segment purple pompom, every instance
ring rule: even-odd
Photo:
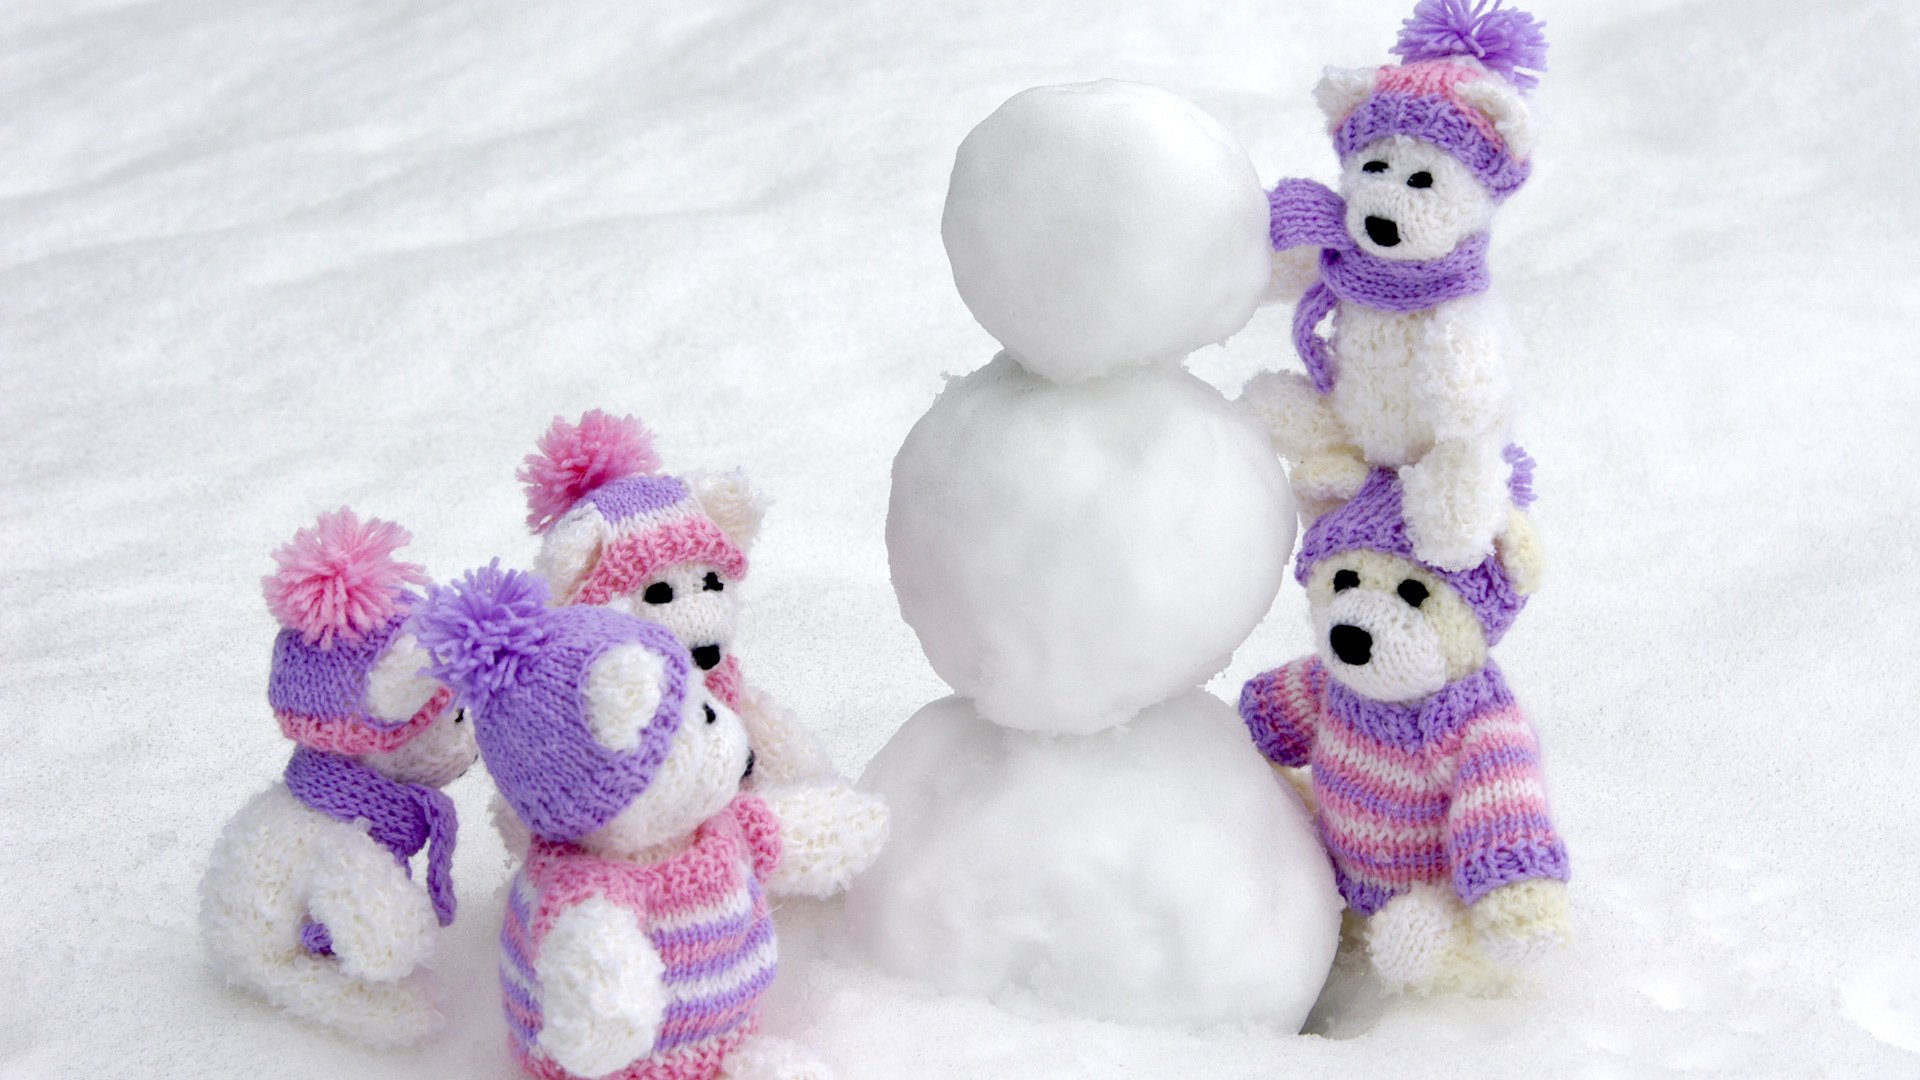
[[[523,663],[531,663],[550,634],[546,626],[548,587],[540,576],[518,571],[502,571],[497,558],[487,566],[469,571],[453,587],[430,586],[426,603],[416,610],[411,624],[431,659],[428,670],[433,677],[449,685],[465,700],[479,702],[517,683]]]
[[[1462,56],[1475,58],[1487,68],[1502,75],[1518,89],[1527,90],[1538,84],[1538,73],[1544,72],[1547,46],[1543,23],[1524,11],[1502,8],[1500,0],[1420,0],[1410,18],[1406,19],[1392,53],[1408,63]]]
[[[1510,444],[1504,449],[1503,457],[1510,466],[1508,485],[1511,501],[1516,509],[1524,509],[1536,500],[1532,485],[1535,467],[1535,461],[1526,451],[1516,444]]]

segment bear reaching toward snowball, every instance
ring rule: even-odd
[[[201,887],[200,929],[210,956],[225,977],[291,1013],[377,1047],[415,1042],[436,1030],[442,1021],[417,971],[431,954],[438,928],[450,923],[456,910],[449,869],[457,828],[451,801],[438,789],[468,770],[477,754],[471,731],[447,690],[419,673],[427,660],[406,623],[417,597],[406,586],[425,582],[419,567],[390,558],[409,538],[401,527],[375,519],[362,523],[345,508],[327,515],[274,554],[280,570],[264,581],[270,608],[283,625],[275,645],[268,695],[284,734],[298,744],[281,780],[246,804],[222,832]],[[408,857],[427,851],[425,881],[412,878]]]
[[[1250,381],[1242,398],[1265,418],[1304,511],[1316,515],[1351,497],[1375,465],[1399,469],[1406,496],[1405,518],[1418,557],[1442,569],[1463,570],[1485,559],[1512,509],[1504,491],[1518,349],[1491,286],[1487,264],[1488,230],[1499,204],[1520,188],[1530,173],[1533,132],[1523,92],[1535,84],[1546,50],[1539,24],[1525,13],[1456,0],[1421,0],[1394,50],[1404,63],[1372,69],[1329,69],[1314,92],[1343,166],[1339,192],[1307,179],[1284,180],[1270,192],[1270,238],[1276,251],[1319,248],[1318,279],[1295,307],[1294,341],[1307,373],[1267,373]],[[1323,340],[1318,327],[1331,315],[1332,337]]]
[[[1333,858],[1339,889],[1353,911],[1368,918],[1365,941],[1376,971],[1394,987],[1490,989],[1568,936],[1565,905],[1568,854],[1549,817],[1536,735],[1488,653],[1516,617],[1540,577],[1538,550],[1524,516],[1516,508],[1492,555],[1466,571],[1447,571],[1415,558],[1402,512],[1403,485],[1391,470],[1374,470],[1351,501],[1315,521],[1303,541],[1295,575],[1307,588],[1318,651],[1247,682],[1239,709],[1257,747],[1276,765],[1309,767],[1322,836]]]

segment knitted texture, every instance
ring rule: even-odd
[[[1409,64],[1453,57],[1471,57],[1488,69],[1499,73],[1517,88],[1527,90],[1538,84],[1538,73],[1544,71],[1547,46],[1544,36],[1544,25],[1523,11],[1503,8],[1501,0],[1420,0],[1411,16],[1403,22],[1393,53]]]
[[[525,864],[512,882],[502,934],[503,959],[500,970],[511,1049],[528,1073],[546,1080],[573,1080],[574,1076],[544,1054],[538,1040],[547,1020],[540,975],[545,937],[564,911],[592,897],[602,897],[631,912],[662,960],[665,1006],[651,1053],[607,1075],[618,1080],[710,1080],[720,1075],[725,1057],[757,1026],[760,998],[776,974],[777,946],[763,883],[780,861],[781,845],[774,818],[759,800],[743,794],[698,829],[688,850],[648,865],[604,859],[573,845],[534,838]]]
[[[652,445],[652,435],[633,416],[615,417],[599,410],[590,410],[576,426],[556,416],[547,432],[538,439],[536,452],[527,456],[517,474],[526,491],[530,510],[527,524],[536,532],[542,532],[590,492],[616,479],[654,473],[660,464]]]
[[[1530,163],[1516,156],[1481,111],[1461,98],[1459,86],[1488,75],[1474,66],[1444,61],[1430,61],[1397,69],[1381,67],[1374,90],[1333,129],[1333,147],[1344,161],[1380,141],[1401,134],[1431,143],[1459,160],[1496,200],[1503,200],[1518,190],[1530,176]]]
[[[1307,244],[1320,246],[1319,280],[1308,290],[1296,308],[1293,326],[1293,342],[1317,390],[1324,394],[1332,391],[1337,373],[1329,343],[1318,335],[1318,326],[1341,303],[1353,303],[1385,311],[1408,313],[1486,291],[1492,284],[1486,261],[1487,235],[1470,236],[1442,258],[1427,260],[1389,260],[1362,250],[1346,229],[1346,204],[1339,194],[1316,182],[1303,179],[1282,180],[1270,194],[1270,235],[1276,251]]]
[[[685,488],[672,478],[654,478],[653,485],[670,484],[679,489],[683,497],[654,511],[610,519],[616,526],[615,539],[607,545],[570,599],[576,603],[599,604],[635,591],[669,566],[697,562],[711,565],[730,578],[738,579],[747,572],[746,556],[725,533],[684,496]],[[624,492],[597,493],[590,500],[598,508]],[[637,481],[617,486],[637,486]]]
[[[1304,534],[1295,562],[1295,578],[1304,585],[1318,559],[1345,551],[1370,550],[1417,561],[1401,507],[1402,481],[1392,469],[1373,469],[1358,493],[1346,504],[1317,518]],[[1422,563],[1423,567],[1457,591],[1481,621],[1489,645],[1497,643],[1527,603],[1517,588],[1496,554],[1465,570],[1450,571]],[[1526,461],[1524,475],[1530,483],[1532,461],[1516,448],[1508,461]]]
[[[1311,767],[1321,832],[1333,861],[1341,894],[1358,913],[1371,914],[1417,883],[1445,882],[1468,905],[1502,885],[1533,879],[1568,879],[1567,851],[1549,819],[1535,736],[1493,662],[1414,705],[1397,705],[1362,698],[1329,677],[1318,658],[1308,656],[1250,680],[1243,689],[1239,710],[1258,748],[1277,764]]]
[[[601,827],[647,789],[679,728],[692,663],[685,649],[667,629],[601,606],[546,607],[544,585],[533,575],[500,570],[497,563],[469,572],[453,588],[433,588],[416,618],[421,643],[432,658],[430,669],[475,710],[476,736],[488,769],[504,798],[533,832],[550,840],[572,841]],[[634,642],[661,657],[663,668],[658,707],[631,747],[613,748],[602,743],[592,730],[581,688],[592,665],[608,648]]]
[[[457,836],[457,818],[450,798],[433,787],[397,782],[348,757],[303,747],[296,749],[283,775],[288,789],[302,804],[341,822],[366,821],[368,834],[385,847],[404,868],[413,854],[428,847],[427,888],[437,918],[441,926],[451,925],[457,909],[450,873]],[[303,927],[302,941],[312,947],[308,930]],[[331,952],[331,938],[325,937],[326,951]]]

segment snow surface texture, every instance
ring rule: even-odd
[[[1305,1021],[1333,962],[1343,902],[1301,799],[1247,745],[1246,731],[1232,707],[1198,689],[1148,710],[1122,728],[1074,738],[1007,730],[982,718],[965,698],[949,697],[925,707],[883,748],[862,779],[894,809],[892,843],[848,896],[846,925],[883,969],[921,975],[955,992],[1003,996],[1007,986],[1025,986],[1050,1001],[1071,1002],[1077,1012],[1131,1021],[1264,1022],[1295,1030]]]
[[[941,226],[956,286],[975,318],[1030,370],[1060,383],[1093,377],[1152,361],[1178,363],[1196,348],[1220,342],[1246,325],[1266,287],[1271,257],[1265,238],[1269,209],[1260,181],[1241,145],[1212,118],[1164,89],[1113,80],[1034,88],[1016,94],[970,132],[957,151]]]
[[[435,950],[448,1034],[419,1050],[387,1055],[346,1044],[219,987],[194,934],[194,889],[219,828],[286,760],[262,693],[273,626],[257,587],[288,532],[343,502],[413,528],[409,554],[442,579],[495,555],[532,562],[513,468],[552,416],[606,406],[653,422],[669,468],[742,466],[775,501],[756,551],[740,648],[755,678],[819,729],[843,768],[857,771],[917,708],[946,692],[896,611],[883,543],[890,461],[943,384],[995,348],[956,297],[937,229],[955,146],[1019,88],[1109,75],[1163,85],[1201,105],[1250,149],[1261,177],[1336,174],[1310,90],[1323,65],[1381,63],[1408,3],[836,5],[163,2],[117,6],[15,0],[0,9],[0,621],[0,1077],[512,1078],[493,973],[504,865],[478,772],[449,787],[465,821],[454,869],[462,910]],[[1067,1019],[1035,1003],[946,995],[817,956],[837,911],[796,901],[781,909],[783,970],[766,1019],[849,1077],[1912,1076],[1920,1059],[1920,851],[1919,490],[1912,473],[1920,398],[1920,209],[1920,10],[1909,4],[1780,0],[1534,1],[1554,41],[1536,175],[1503,210],[1494,271],[1534,358],[1517,433],[1541,461],[1538,517],[1554,566],[1498,658],[1541,731],[1556,814],[1573,850],[1576,943],[1534,997],[1507,1002],[1381,1000],[1366,979],[1337,980],[1302,1038],[1259,1023],[1200,1031]],[[1190,365],[1224,392],[1291,357],[1283,306]],[[1290,583],[1213,691],[1310,649],[1303,594]]]
[[[949,386],[907,437],[894,467],[886,541],[901,608],[936,671],[993,722],[1028,730],[1085,733],[1113,726],[1217,673],[1268,608],[1283,575],[1296,527],[1292,499],[1264,431],[1252,414],[1184,370],[1149,369],[1061,386],[1045,381],[1004,356]]]

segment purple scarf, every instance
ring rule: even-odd
[[[1283,179],[1270,194],[1270,235],[1275,251],[1307,244],[1320,245],[1320,280],[1305,294],[1296,309],[1293,325],[1294,343],[1318,392],[1330,393],[1337,375],[1328,342],[1317,334],[1318,325],[1340,303],[1353,303],[1384,311],[1407,313],[1485,291],[1491,283],[1486,261],[1487,237],[1484,233],[1468,237],[1442,258],[1412,261],[1386,259],[1361,250],[1346,229],[1346,204],[1336,192],[1312,180]]]
[[[1472,717],[1513,703],[1513,698],[1497,665],[1490,658],[1479,671],[1448,684],[1416,704],[1392,704],[1363,697],[1331,677],[1325,686],[1327,708],[1357,731],[1400,749],[1414,751],[1453,731]]]
[[[395,781],[346,756],[300,746],[294,752],[283,777],[291,793],[305,805],[340,822],[369,821],[369,835],[388,849],[404,868],[413,854],[430,845],[427,873],[428,893],[441,926],[452,923],[457,905],[450,878],[450,866],[457,835],[456,814],[451,800],[438,789]],[[309,921],[301,928],[301,942],[310,952],[331,955],[331,939],[325,925]]]

